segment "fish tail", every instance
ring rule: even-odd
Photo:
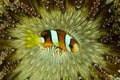
[[[34,33],[30,30],[26,30],[26,47],[29,48],[34,47],[40,45],[41,41],[42,43],[41,37]]]

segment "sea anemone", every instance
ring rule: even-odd
[[[26,1],[18,0],[6,0],[1,2],[1,11],[0,15],[1,23],[0,30],[1,38],[0,43],[3,43],[1,48],[0,59],[0,79],[9,80],[84,80],[99,80],[106,79],[104,80],[120,79],[119,76],[120,62],[119,49],[120,33],[115,34],[115,31],[120,31],[118,23],[120,22],[118,17],[119,13],[120,6],[119,1],[115,0],[116,1],[110,0],[112,1],[106,0],[107,1],[97,0],[92,0],[90,3],[90,0],[39,0],[41,1],[35,0],[24,0]],[[63,31],[69,34],[77,41],[80,48],[79,52],[73,52],[65,51],[60,48],[55,46],[45,47],[38,42],[40,42],[39,38],[42,32],[46,30],[58,30],[58,29]],[[112,20],[107,17],[103,16],[109,13],[108,17],[114,14]],[[113,31],[114,24],[118,28]],[[113,38],[117,35],[117,40]],[[113,26],[112,28],[110,27],[107,26]],[[113,10],[115,9],[119,12]],[[114,9],[111,7],[115,7]]]

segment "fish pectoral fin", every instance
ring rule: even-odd
[[[57,42],[56,41],[55,46],[59,47],[59,42]]]

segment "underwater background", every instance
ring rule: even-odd
[[[120,0],[0,0],[0,80],[120,80]],[[80,47],[80,51],[76,52],[77,53],[62,50],[58,47],[54,46],[49,47],[45,47],[39,44],[39,38],[42,32],[46,30],[57,30],[57,29],[61,30],[67,33],[73,37],[78,43]]]

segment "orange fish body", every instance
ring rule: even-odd
[[[65,51],[78,52],[79,50],[79,46],[75,39],[73,39],[70,35],[65,33],[64,31],[60,30],[46,30],[42,32],[41,35],[42,43],[44,44],[41,44],[45,47],[55,46],[60,48]]]

